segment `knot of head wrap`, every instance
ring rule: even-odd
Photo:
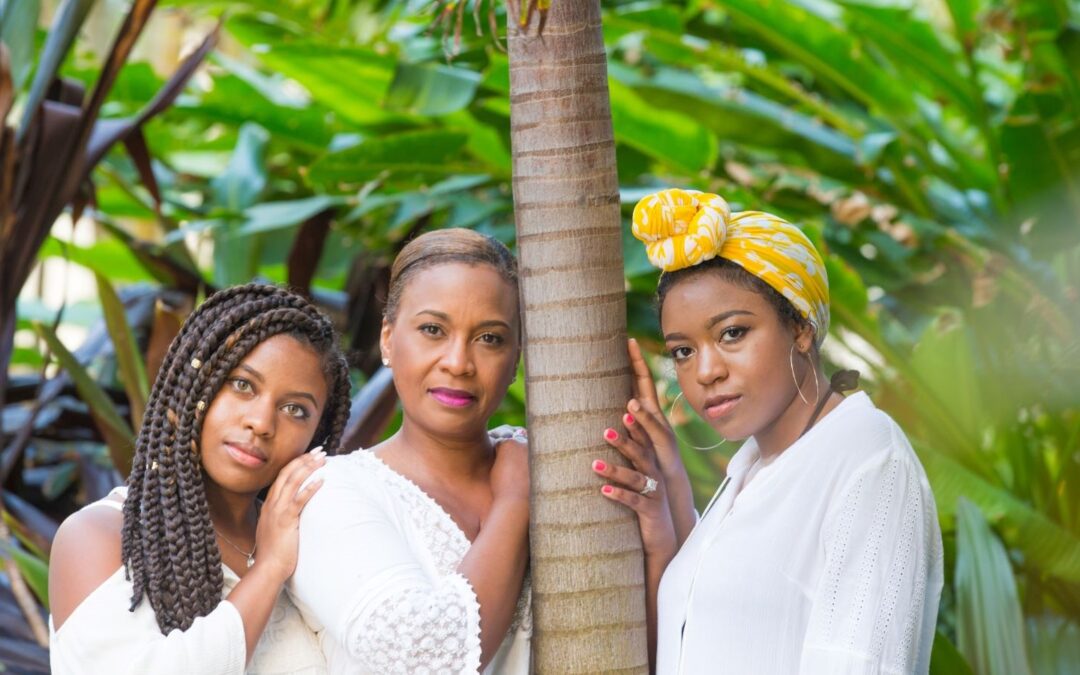
[[[632,227],[634,236],[645,244],[648,257],[653,265],[667,272],[679,270],[719,256],[741,266],[748,272],[761,279],[787,299],[815,328],[815,341],[819,346],[829,329],[829,286],[824,262],[816,248],[800,229],[772,214],[754,211],[732,213],[729,204],[720,196],[691,190],[670,189],[642,198],[634,209]]]

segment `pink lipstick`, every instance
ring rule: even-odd
[[[476,397],[466,391],[448,388],[439,387],[429,390],[429,393],[438,401],[444,405],[455,408],[461,408],[469,405],[476,401]]]

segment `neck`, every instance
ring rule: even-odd
[[[795,393],[782,413],[765,427],[753,435],[757,442],[762,464],[767,464],[773,461],[800,438],[822,398],[831,398],[832,394],[828,382],[823,375],[817,375],[819,369],[808,369],[798,386],[807,401]],[[835,404],[831,402],[825,405],[815,421],[815,425]]]
[[[207,500],[209,513],[213,524],[216,529],[227,536],[231,533],[240,538],[248,538],[253,537],[257,516],[257,511],[255,502],[256,494],[240,494],[228,492],[204,476],[204,488]]]
[[[442,435],[415,423],[406,415],[399,431],[388,443],[396,452],[415,460],[415,464],[423,467],[425,472],[452,479],[486,479],[494,459],[494,448],[485,430],[459,437]]]

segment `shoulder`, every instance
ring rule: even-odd
[[[864,466],[895,460],[918,466],[918,460],[905,434],[895,421],[885,412],[876,407],[865,393],[861,392],[851,396],[832,412],[833,419],[824,418],[830,422],[817,439],[819,443],[828,447],[829,453],[844,472],[854,471]]]
[[[385,474],[388,470],[370,451],[357,450],[348,454],[328,457],[325,465],[316,470],[307,481],[322,480],[322,484],[305,507],[301,514],[302,522],[305,514],[312,513],[355,512],[386,501]]]
[[[95,590],[121,567],[121,538],[123,515],[118,509],[103,506],[98,506],[91,508],[85,508],[68,517],[59,528],[53,542],[50,556],[49,577],[49,589],[50,607],[55,627],[59,628],[72,612]]]

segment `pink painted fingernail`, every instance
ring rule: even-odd
[[[606,470],[607,466],[604,461],[598,459],[593,462],[593,466],[594,470],[598,471],[602,471]]]
[[[613,487],[610,485],[604,485],[601,489],[602,493],[606,495],[609,495],[613,493]]]
[[[605,439],[609,441],[614,441],[618,439],[618,433],[614,429],[608,428],[604,433]]]
[[[631,425],[634,423],[635,419],[631,414],[627,413],[628,414],[624,415],[624,420],[627,425]]]

